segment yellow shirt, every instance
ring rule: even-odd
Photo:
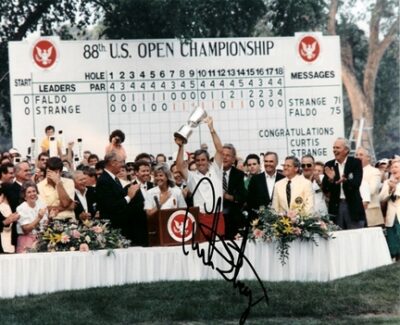
[[[41,144],[41,148],[45,150],[46,151],[48,151],[50,146],[50,142],[49,137],[46,136],[42,141]],[[61,143],[59,139],[57,141],[57,146],[59,150],[61,147]]]
[[[60,202],[58,194],[57,189],[48,183],[46,178],[37,184],[39,193],[39,198],[48,206],[60,206]],[[66,178],[60,178],[66,192],[71,200],[74,200],[75,189],[73,180]],[[74,210],[65,210],[58,213],[54,219],[71,219],[69,218],[75,219]]]

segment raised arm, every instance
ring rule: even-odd
[[[211,116],[207,116],[204,120],[207,124],[209,128],[212,139],[214,144],[215,150],[214,160],[220,168],[222,165],[222,154],[223,146],[221,141],[213,126],[213,120]]]
[[[184,146],[183,139],[178,137],[175,137],[175,142],[178,146],[178,151],[176,159],[176,167],[179,173],[180,172],[182,176],[186,181],[188,178],[188,168],[184,161],[183,154],[184,156]]]

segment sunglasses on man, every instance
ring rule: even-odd
[[[301,164],[301,168],[305,169],[303,168],[309,168],[313,167],[313,164],[308,163],[306,164]]]

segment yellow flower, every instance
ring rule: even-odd
[[[50,242],[55,243],[61,242],[62,236],[62,234],[53,234],[55,235],[50,235]]]
[[[257,219],[254,219],[251,223],[252,226],[254,227],[258,225],[259,221],[258,217]]]
[[[286,217],[283,217],[281,221],[282,225],[290,227],[288,226],[291,226],[291,223],[290,218]]]
[[[283,231],[284,234],[291,234],[292,232],[292,226],[290,225],[286,225]]]

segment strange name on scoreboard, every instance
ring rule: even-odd
[[[233,143],[242,158],[251,153],[277,152],[282,160],[287,155],[300,156],[311,153],[316,159],[329,159],[333,140],[344,135],[339,37],[335,36],[324,36],[320,33],[299,33],[292,37],[266,38],[229,38],[180,40],[174,39],[134,40],[62,41],[57,38],[39,38],[9,43],[11,101],[13,146],[21,151],[30,146],[31,139],[43,139],[45,126],[52,125],[63,134],[63,142],[81,141],[83,148],[103,156],[110,132],[118,128],[126,134],[125,146],[130,160],[141,152],[171,156],[177,151],[172,135],[184,124],[195,107],[201,106],[213,117],[215,127],[223,143]],[[191,152],[204,143],[213,148],[208,129],[203,123],[193,131],[186,149]]]

